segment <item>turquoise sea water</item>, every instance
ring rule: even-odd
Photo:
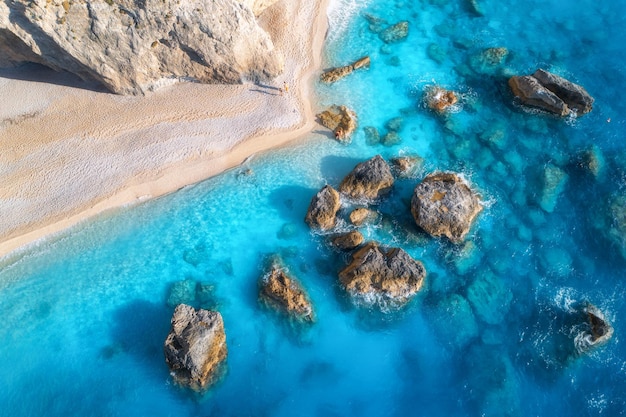
[[[317,86],[320,105],[346,104],[357,111],[360,127],[375,126],[384,136],[388,120],[402,116],[401,142],[391,146],[368,144],[361,128],[348,146],[339,144],[321,132],[291,147],[257,156],[244,166],[150,203],[91,221],[0,265],[0,415],[5,416],[408,416],[574,416],[622,416],[626,407],[625,291],[626,261],[607,231],[617,220],[610,209],[616,197],[626,193],[626,154],[623,147],[626,107],[619,94],[626,82],[624,45],[626,1],[477,1],[484,15],[472,11],[469,1],[337,0],[332,7],[325,55],[327,67],[345,64],[367,54],[373,59],[371,67],[331,86]],[[351,303],[338,285],[337,273],[347,258],[327,248],[324,237],[311,233],[303,220],[312,195],[326,183],[337,185],[356,163],[378,154],[388,157],[417,154],[424,158],[424,166],[414,179],[398,181],[391,195],[376,207],[382,214],[377,222],[362,229],[369,238],[401,247],[423,262],[428,272],[424,289],[405,309],[383,313]],[[229,354],[225,378],[202,397],[172,385],[161,349],[175,302],[183,300],[197,307],[217,308],[224,316]],[[425,174],[438,170],[461,171],[487,201],[464,246],[423,236],[413,224],[408,206],[413,188]],[[596,99],[593,111],[578,119],[560,119],[522,109],[514,103],[506,83],[508,75],[530,73],[541,66],[583,85]],[[266,256],[278,253],[311,294],[318,322],[308,330],[296,329],[258,305],[257,284]],[[608,344],[584,356],[574,356],[573,339],[580,327],[574,308],[588,301],[601,308],[616,330]],[[463,93],[457,111],[444,117],[429,112],[422,103],[423,91],[434,83]],[[409,38],[385,46],[363,14],[379,17],[383,26],[408,19]],[[479,59],[483,49],[506,46],[510,54],[500,66],[489,66]],[[584,166],[589,151],[596,155],[600,168],[594,173]]]

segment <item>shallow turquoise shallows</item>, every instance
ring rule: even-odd
[[[0,265],[0,416],[618,416],[626,411],[626,351],[622,338],[626,329],[626,248],[624,242],[626,181],[626,107],[622,92],[626,84],[626,1],[497,0],[336,0],[331,9],[325,55],[327,67],[342,65],[369,54],[372,66],[334,84],[317,86],[319,105],[346,104],[357,112],[360,126],[349,145],[339,144],[323,130],[288,148],[257,156],[241,167],[158,200],[93,220]],[[388,159],[400,155],[420,155],[425,163],[413,178],[398,181],[390,195],[376,206],[382,215],[362,230],[367,238],[400,247],[423,262],[428,272],[424,288],[405,309],[385,311],[353,304],[338,284],[337,273],[348,259],[327,246],[325,237],[311,232],[303,220],[311,197],[326,183],[336,186],[356,163],[378,154]],[[202,397],[174,385],[164,361],[163,347],[174,305],[179,302],[220,310],[224,318],[229,352],[225,377]],[[481,195],[486,205],[463,244],[457,245],[420,233],[408,210],[413,188],[428,173],[442,170],[461,172]],[[542,67],[584,86],[595,99],[593,111],[579,118],[559,118],[523,108],[513,99],[506,81],[510,75],[531,73]],[[278,254],[311,295],[318,321],[308,329],[296,328],[258,304],[258,282],[268,255]],[[610,342],[588,353],[579,354],[574,343],[586,320],[579,308],[589,303],[597,306],[616,329]],[[459,92],[460,100],[452,112],[440,116],[423,105],[424,92],[434,84]],[[408,21],[408,37],[386,45],[376,32],[400,21]],[[375,127],[388,145],[370,142],[363,127]],[[486,48],[505,47],[498,59],[485,59]]]

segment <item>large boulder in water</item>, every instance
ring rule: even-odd
[[[206,83],[242,83],[245,79],[264,80],[277,76],[283,69],[283,58],[275,48],[269,35],[259,25],[251,7],[259,13],[270,1],[248,0],[245,5],[235,0],[219,0],[208,2],[201,0],[176,1],[172,0],[60,1],[34,1],[19,0],[0,2],[0,66],[31,62],[72,73],[83,79],[97,81],[116,94],[140,94],[172,80],[190,80]]]
[[[317,117],[320,123],[327,128],[333,131],[335,139],[342,142],[348,142],[357,126],[357,120],[356,113],[352,110],[342,105],[341,106],[333,105],[326,110],[318,114]]]
[[[331,244],[335,247],[343,251],[350,251],[356,248],[362,244],[364,240],[362,233],[356,230],[354,230],[349,232],[340,234],[335,236],[331,240]]]
[[[415,188],[411,204],[411,211],[418,226],[433,236],[444,236],[456,243],[461,242],[469,230],[474,219],[482,209],[482,205],[479,196],[473,191],[465,180],[455,173],[436,173],[428,176]]]
[[[385,250],[380,247],[375,242],[370,242],[354,253],[350,264],[339,273],[340,282],[350,295],[369,304],[377,304],[381,307],[402,305],[409,301],[422,287],[426,272],[422,263],[415,260],[401,248],[392,248]]]
[[[591,111],[594,100],[582,86],[575,84],[564,78],[541,69],[539,69],[531,75],[521,76],[514,76],[509,79],[509,85],[514,95],[518,97],[523,104],[538,108],[561,116],[566,116],[573,112],[574,116],[580,116]]]
[[[273,262],[269,272],[261,278],[259,296],[260,300],[267,306],[283,312],[301,322],[313,322],[314,318],[313,307],[308,296],[303,288],[298,281],[288,275],[286,270],[277,262]]]
[[[379,154],[371,159],[358,164],[342,181],[339,187],[340,192],[354,199],[375,199],[381,196],[390,190],[394,183],[394,179],[389,166]]]
[[[370,60],[369,56],[365,56],[350,64],[345,66],[330,69],[324,72],[320,77],[320,81],[327,83],[332,83],[337,81],[345,77],[350,74],[354,71],[361,68],[369,68],[370,64]]]
[[[326,185],[313,197],[309,206],[305,219],[310,227],[324,230],[328,230],[334,228],[336,221],[336,217],[341,205],[339,193],[330,185]]]
[[[171,329],[164,343],[165,360],[175,381],[198,391],[204,390],[221,376],[224,362],[227,355],[226,339],[223,320],[219,312],[200,309],[198,311],[189,305],[181,304],[176,307],[171,322]]]

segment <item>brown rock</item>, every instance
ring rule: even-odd
[[[308,296],[300,284],[293,278],[288,276],[284,268],[275,262],[268,273],[261,278],[260,286],[259,299],[267,306],[283,312],[299,321],[308,322],[314,322],[314,317],[313,308]]]
[[[344,251],[348,251],[352,250],[356,248],[363,243],[364,239],[363,235],[358,231],[352,231],[345,233],[334,236],[331,240],[331,244],[339,249]]]
[[[333,131],[335,138],[340,141],[349,141],[352,134],[356,128],[356,114],[345,106],[339,106],[333,105],[328,109],[321,113],[317,114],[320,123],[324,126]]]
[[[323,230],[328,230],[334,228],[336,221],[336,215],[341,206],[339,193],[330,185],[326,185],[313,197],[309,206],[305,219],[311,228],[317,228]]]
[[[362,68],[369,68],[370,64],[370,59],[368,55],[356,61],[351,64],[345,66],[334,68],[324,72],[320,77],[320,81],[327,83],[332,83],[337,81],[352,73],[355,70]]]
[[[458,98],[456,94],[452,91],[447,90],[437,86],[427,89],[425,96],[425,101],[428,107],[433,110],[437,112],[442,113],[452,106],[458,102]]]
[[[456,243],[461,242],[469,230],[474,219],[483,209],[478,195],[472,191],[466,182],[455,173],[436,173],[428,176],[415,188],[411,204],[411,211],[418,226],[433,236],[444,236]]]
[[[393,248],[386,250],[381,249],[376,243],[370,242],[353,254],[351,263],[339,273],[339,278],[342,285],[352,296],[369,304],[376,304],[383,308],[387,306],[399,306],[409,301],[422,287],[426,272],[421,262],[415,260],[400,248]]]
[[[389,166],[379,154],[371,159],[358,164],[343,180],[340,184],[339,191],[354,199],[375,199],[379,197],[390,190],[394,183],[394,179]]]
[[[538,69],[532,76],[538,80],[541,85],[555,94],[567,105],[569,109],[575,110],[577,116],[591,112],[594,100],[582,86],[575,84],[564,78],[546,71],[542,69]]]
[[[376,212],[373,211],[366,208],[356,208],[350,213],[349,218],[352,224],[359,226],[365,223],[366,221],[374,219],[376,216]]]
[[[533,76],[514,76],[509,79],[508,83],[514,95],[519,98],[523,104],[534,107],[562,116],[569,114],[569,108],[558,96],[546,88]]]
[[[400,157],[395,157],[390,160],[391,164],[391,168],[395,175],[400,178],[409,178],[415,176],[417,172],[423,165],[424,159],[418,156],[402,156]]]
[[[200,309],[196,310],[189,305],[181,304],[176,307],[171,322],[172,327],[164,343],[165,360],[175,381],[180,384],[187,386],[197,391],[203,391],[219,379],[223,372],[223,364],[227,355],[226,339],[223,320],[219,312]]]

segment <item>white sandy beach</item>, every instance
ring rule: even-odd
[[[290,2],[282,0],[263,13],[261,22],[285,57],[285,72],[270,85],[245,84],[232,86],[189,83],[166,86],[144,97],[125,97],[62,84],[87,85],[75,82],[70,75],[48,73],[55,83],[23,80],[30,77],[29,73],[5,71],[0,78],[0,211],[0,258],[100,213],[169,193],[212,176],[238,164],[257,152],[282,145],[311,131],[315,124],[310,94],[312,79],[320,65],[322,45],[327,27],[326,10],[328,0],[298,1]],[[280,95],[278,89],[285,81],[290,88],[287,94]]]

